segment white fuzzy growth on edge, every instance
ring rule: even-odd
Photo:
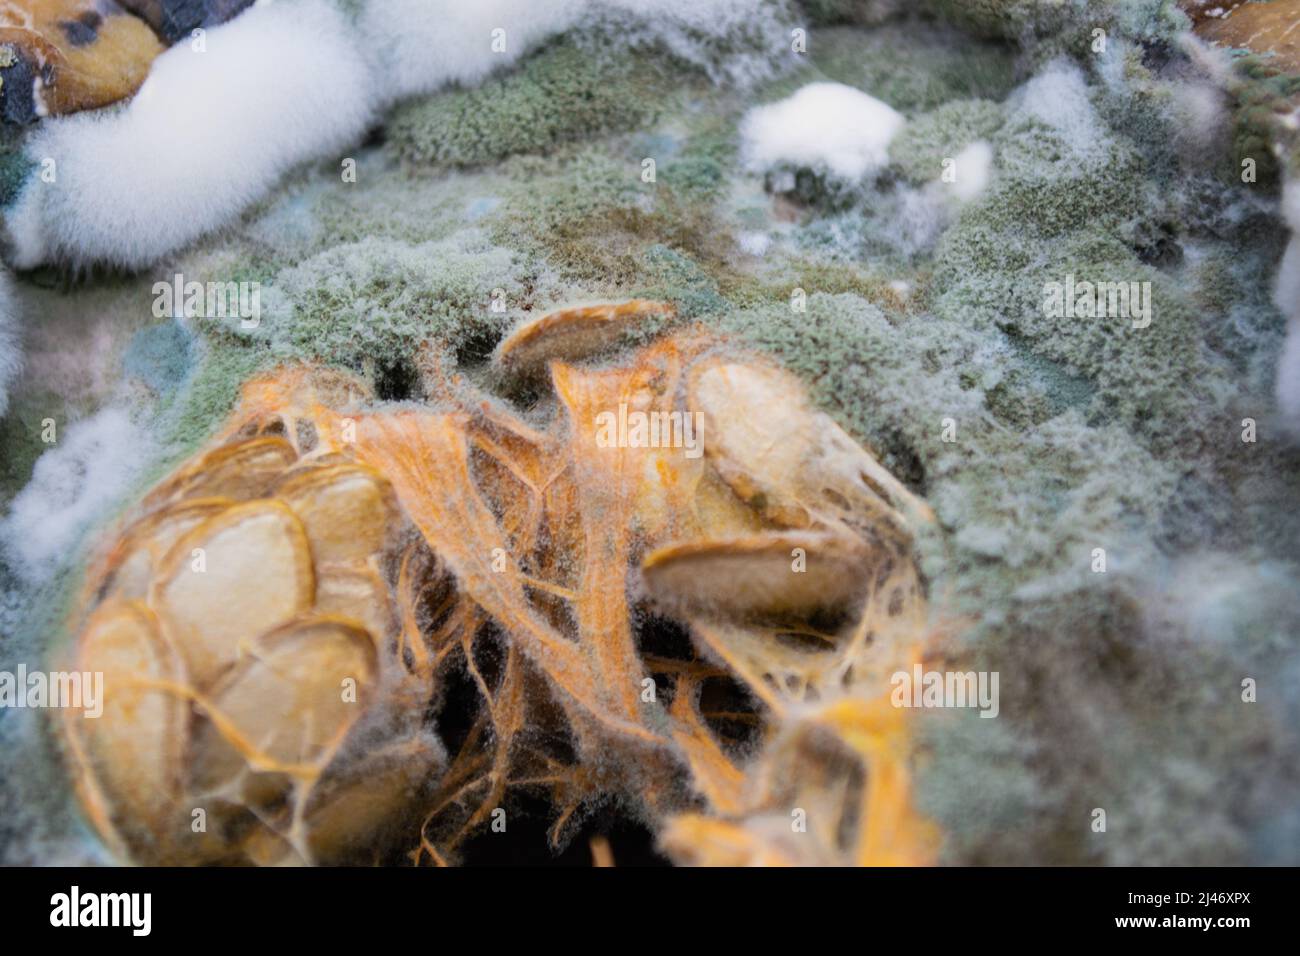
[[[747,167],[755,171],[766,171],[783,165],[820,170],[839,180],[856,182],[888,165],[888,144],[906,123],[904,117],[886,104],[857,89],[842,84],[821,82],[808,84],[784,100],[751,109],[744,119],[740,128],[742,157]]]
[[[474,86],[495,70],[509,65],[549,36],[589,23],[606,23],[623,44],[657,42],[681,58],[703,65],[701,39],[722,37],[772,26],[778,8],[767,0],[472,0],[370,0],[361,11],[359,22],[364,47],[371,52],[373,71],[386,103],[410,95],[433,92],[450,83]]]
[[[435,91],[450,82],[475,86],[494,70],[512,63],[537,42],[572,25],[589,5],[588,0],[517,0],[391,0],[381,3],[371,1],[364,9],[359,20],[364,46],[377,57],[373,67],[382,98],[389,102],[405,96]]]
[[[1300,179],[1293,179],[1286,184],[1283,192],[1282,215],[1293,232],[1280,264],[1274,292],[1274,303],[1289,319],[1286,339],[1279,362],[1276,383],[1276,398],[1288,428],[1294,437],[1300,438]]]
[[[946,184],[954,196],[962,202],[969,202],[979,197],[987,188],[992,176],[993,160],[993,149],[987,141],[981,140],[971,143],[954,157],[954,179]]]
[[[344,16],[326,0],[256,6],[225,25],[207,31],[205,52],[196,52],[186,40],[161,54],[136,97],[120,111],[86,113],[45,121],[26,149],[36,163],[55,160],[56,182],[31,179],[8,217],[15,266],[26,269],[52,260],[78,265],[100,261],[138,269],[235,219],[245,207],[263,197],[284,172],[305,160],[331,153],[358,139],[374,116],[372,80]]]
[[[21,368],[22,359],[18,326],[18,310],[11,279],[6,270],[0,269],[0,418],[6,413],[8,405],[8,394],[10,386]]]
[[[1053,130],[1076,161],[1086,165],[1105,161],[1109,155],[1111,136],[1094,109],[1086,79],[1082,71],[1074,64],[1058,60],[1050,63],[1038,74],[1015,91],[1009,99],[1013,109],[1013,119],[1030,119]]]
[[[116,502],[129,491],[140,470],[149,464],[152,445],[147,435],[133,423],[125,410],[111,407],[67,427],[54,445],[36,461],[30,481],[13,500],[9,513],[0,524],[0,543],[13,570],[28,582],[44,580],[71,556],[83,534]]]

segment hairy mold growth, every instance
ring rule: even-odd
[[[741,123],[742,160],[749,170],[770,173],[807,169],[836,181],[852,183],[875,175],[887,163],[889,144],[906,122],[902,116],[888,105],[863,92],[843,84],[810,83],[783,100],[753,108]]]
[[[0,546],[10,567],[31,580],[45,580],[61,567],[67,553],[78,545],[81,537],[106,508],[130,489],[143,464],[148,458],[148,436],[122,408],[109,408],[69,426],[63,442],[47,451],[35,463],[32,481],[16,496],[0,528]]]

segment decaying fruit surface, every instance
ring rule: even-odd
[[[520,790],[550,801],[552,842],[561,843],[584,808],[617,799],[658,833],[662,848],[681,863],[924,863],[934,858],[938,834],[912,807],[906,712],[888,706],[888,675],[919,660],[929,612],[912,545],[930,511],[829,418],[811,406],[798,381],[769,362],[692,327],[613,355],[620,328],[669,311],[653,302],[565,309],[524,324],[497,351],[504,383],[542,368],[546,386],[499,399],[446,372],[434,346],[420,356],[424,403],[387,406],[342,373],[300,366],[249,382],[238,409],[209,448],[152,490],[94,564],[75,624],[77,668],[105,672],[105,713],[97,720],[69,711],[63,725],[80,798],[91,821],[123,857],[152,862],[327,862],[392,859],[403,850],[414,863],[455,862],[459,848]]]

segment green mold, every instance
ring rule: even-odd
[[[616,56],[582,48],[570,42],[560,42],[530,56],[518,71],[490,80],[472,90],[451,90],[403,105],[394,112],[387,124],[388,147],[394,154],[411,163],[442,166],[478,166],[520,153],[547,153],[564,143],[602,132],[644,128],[663,110],[668,87],[658,60],[639,54]]]
[[[454,349],[490,348],[513,320],[509,310],[522,300],[527,276],[508,251],[490,245],[481,234],[470,232],[439,242],[411,244],[389,239],[371,239],[335,246],[279,273],[274,282],[276,298],[253,337],[265,340],[276,358],[320,360],[374,376],[399,365],[412,362],[421,344],[442,342]]]

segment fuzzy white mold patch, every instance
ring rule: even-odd
[[[365,47],[374,52],[373,70],[378,90],[388,103],[410,95],[431,92],[450,82],[474,86],[495,70],[511,64],[538,41],[571,25],[588,8],[587,0],[490,0],[471,4],[452,0],[392,0],[386,3],[366,3],[358,20]]]
[[[1105,162],[1110,154],[1112,137],[1095,110],[1084,74],[1077,66],[1058,60],[1050,63],[1040,72],[1013,93],[1009,100],[1011,125],[1035,124],[1052,132],[1059,144],[1078,166],[1089,166]]]
[[[484,0],[471,4],[458,0],[393,0],[365,4],[358,22],[367,49],[373,51],[372,70],[382,97],[388,102],[407,96],[434,91],[450,83],[476,85],[494,71],[509,65],[549,36],[578,27],[603,25],[610,28],[601,33],[617,48],[654,43],[720,77],[741,81],[770,71],[740,57],[722,57],[716,41],[724,37],[769,36],[777,26],[778,6],[762,0]]]
[[[147,433],[133,422],[125,409],[110,407],[68,426],[51,449],[36,460],[30,481],[14,498],[9,512],[0,523],[0,545],[13,572],[30,584],[48,579],[73,554],[84,533],[105,515],[129,490],[151,458],[153,443]]]
[[[993,167],[993,149],[987,141],[980,140],[969,144],[953,158],[952,177],[948,180],[941,179],[949,188],[950,193],[961,202],[969,202],[978,198],[987,188],[992,177]]]
[[[883,102],[858,89],[837,83],[818,82],[806,85],[784,100],[751,109],[744,119],[740,129],[742,158],[748,168],[759,173],[781,167],[809,168],[846,182],[857,182],[888,165],[888,144],[905,124],[903,116]]]
[[[784,4],[765,0],[593,0],[591,19],[607,27],[603,35],[616,37],[627,46],[656,46],[666,49],[675,57],[705,70],[714,81],[749,86],[770,76],[774,66],[774,51],[789,50],[789,24],[783,21]]]

